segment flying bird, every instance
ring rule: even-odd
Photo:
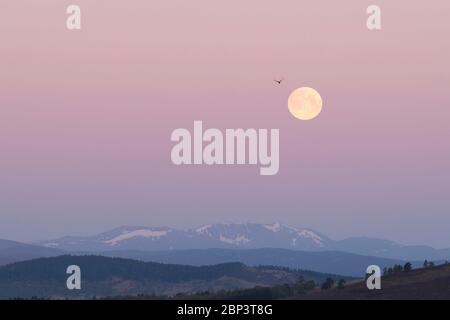
[[[279,79],[274,79],[274,81],[280,85],[281,85],[281,84],[284,80],[282,77],[281,79],[277,80]]]

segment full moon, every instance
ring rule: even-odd
[[[323,102],[321,97],[319,93],[314,89],[307,87],[303,87],[297,89],[290,94],[288,101],[288,107],[291,114],[298,119],[303,120],[311,120],[318,116],[322,109]]]

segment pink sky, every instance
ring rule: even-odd
[[[123,224],[188,226],[213,222],[280,222],[313,228],[335,238],[360,235],[384,237],[405,242],[449,246],[450,206],[450,150],[448,141],[450,134],[450,39],[449,1],[437,0],[431,4],[381,0],[371,1],[260,1],[161,0],[117,1],[3,0],[0,12],[0,238],[26,240],[70,234],[90,234]],[[170,132],[179,127],[192,128],[193,120],[202,120],[205,126],[219,128],[279,128],[281,138],[280,173],[273,177],[260,177],[256,167],[174,167],[170,160]],[[313,87],[321,93],[324,103],[323,113],[314,121],[302,122],[288,114],[287,99],[290,92],[301,85]],[[383,31],[371,32],[366,29],[366,7],[374,2],[382,7]],[[74,2],[82,8],[82,31],[68,31],[65,27],[65,8]],[[272,82],[277,75],[286,78],[281,87]]]

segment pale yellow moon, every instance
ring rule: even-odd
[[[322,110],[323,102],[321,97],[319,93],[314,89],[307,87],[303,87],[297,89],[290,94],[288,101],[288,107],[291,114],[295,117],[301,120],[312,120],[320,114]]]

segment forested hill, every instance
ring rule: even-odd
[[[33,296],[44,297],[78,297],[109,296],[129,294],[157,294],[172,295],[180,293],[250,288],[256,286],[270,286],[288,283],[294,283],[301,275],[306,279],[320,282],[331,275],[307,271],[296,271],[284,268],[274,267],[249,267],[241,263],[229,263],[210,266],[189,266],[164,264],[98,256],[61,256],[52,258],[44,258],[22,262],[0,267],[0,298],[12,298],[19,297],[28,298]],[[66,270],[69,265],[76,265],[81,268],[82,290],[78,291],[71,291],[67,289],[66,284],[67,277]]]

